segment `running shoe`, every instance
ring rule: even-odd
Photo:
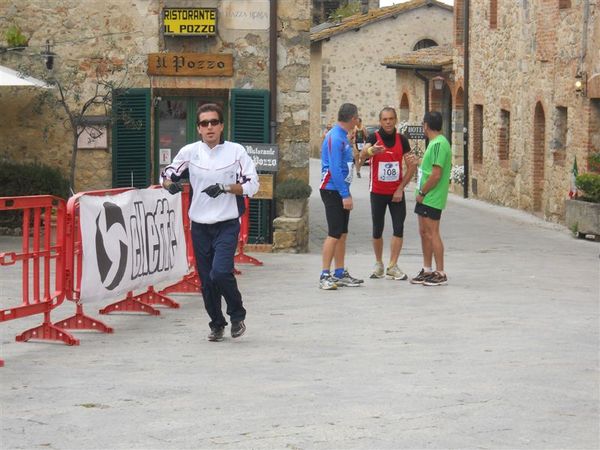
[[[436,271],[435,272],[425,279],[423,283],[426,286],[436,286],[443,285],[447,284],[447,277],[446,275]]]
[[[212,342],[218,342],[223,340],[224,330],[223,326],[219,328],[211,328],[211,331],[208,336],[208,340]]]
[[[330,275],[322,275],[319,281],[319,288],[323,290],[336,290],[338,286],[335,281],[333,277]]]
[[[394,264],[393,266],[387,268],[386,275],[388,279],[399,280],[405,280],[409,277],[396,265],[398,264]]]
[[[241,336],[245,333],[246,329],[246,327],[244,321],[242,320],[243,321],[236,322],[232,322],[231,333],[232,338],[237,338]]]
[[[425,280],[426,279],[432,275],[432,273],[431,272],[427,272],[426,273],[424,269],[420,269],[422,270],[414,277],[409,281],[413,284],[423,284]]]
[[[341,278],[338,278],[334,276],[333,279],[336,284],[341,287],[345,286],[348,287],[357,287],[364,282],[364,280],[355,278],[350,275],[346,269],[343,273]]]
[[[385,275],[384,266],[382,262],[376,262],[372,273],[370,276],[371,279],[376,279],[383,278]]]

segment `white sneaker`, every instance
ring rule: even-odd
[[[371,279],[376,279],[383,278],[385,275],[384,270],[384,266],[382,262],[376,262],[372,273],[370,276]]]
[[[338,286],[331,275],[325,275],[320,278],[319,283],[319,288],[323,290],[335,290],[339,287]]]
[[[386,274],[388,279],[399,280],[405,280],[409,277],[405,274],[396,264],[392,266],[387,268]]]

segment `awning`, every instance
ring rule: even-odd
[[[53,88],[45,82],[30,76],[25,76],[25,75],[7,67],[0,65],[0,86],[33,86],[43,88]]]

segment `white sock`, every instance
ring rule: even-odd
[[[433,271],[431,267],[424,267],[423,269],[425,273],[432,273]]]

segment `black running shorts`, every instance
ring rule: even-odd
[[[348,233],[348,228],[350,211],[343,208],[342,198],[338,191],[333,190],[321,189],[320,193],[325,209],[326,218],[328,226],[328,236],[336,239],[340,238],[342,234]]]
[[[414,212],[419,215],[436,221],[440,220],[441,216],[442,210],[425,205],[417,202],[415,206]]]

